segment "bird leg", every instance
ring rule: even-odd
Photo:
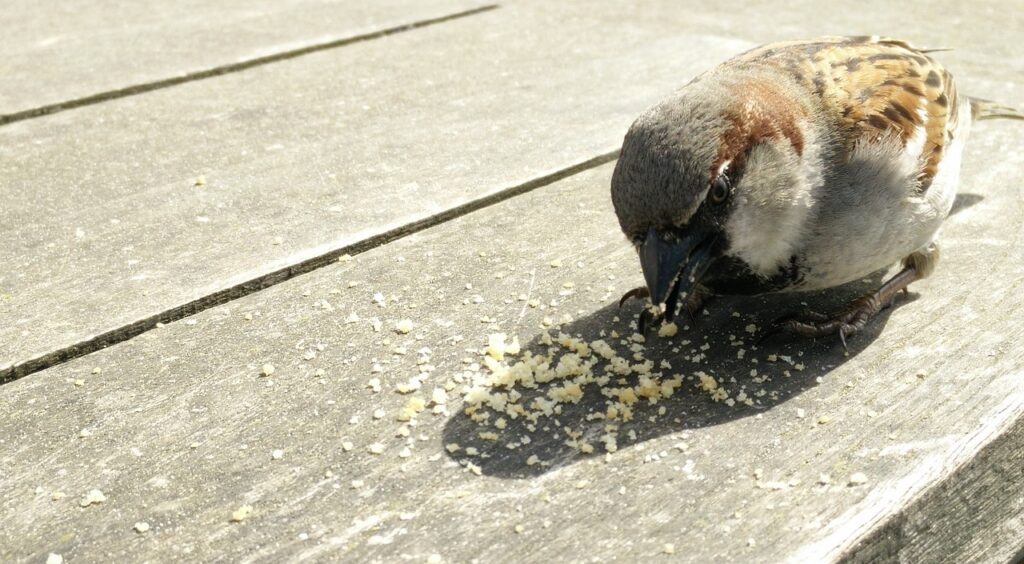
[[[882,310],[891,306],[897,294],[901,291],[906,291],[908,285],[931,274],[938,259],[938,248],[933,244],[926,249],[912,254],[904,260],[902,270],[887,281],[876,291],[853,301],[843,312],[831,317],[823,314],[808,311],[778,319],[760,339],[762,341],[775,334],[782,333],[814,338],[835,334],[839,336],[844,348],[848,350],[846,338],[862,329]]]

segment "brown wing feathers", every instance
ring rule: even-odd
[[[787,71],[797,82],[822,97],[826,110],[833,113],[840,127],[861,131],[859,135],[841,136],[846,139],[876,141],[886,136],[897,135],[904,146],[921,144],[920,191],[926,190],[935,174],[945,146],[951,139],[951,126],[956,123],[958,107],[955,88],[948,72],[924,53],[901,41],[874,37],[849,37],[772,44],[744,53],[730,63],[738,65],[767,65]]]

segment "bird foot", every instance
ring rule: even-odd
[[[908,284],[924,278],[915,265],[909,264],[887,281],[876,291],[854,301],[842,312],[834,316],[829,316],[814,312],[806,312],[777,319],[761,337],[759,343],[774,335],[781,333],[813,338],[829,335],[838,335],[844,348],[848,353],[847,338],[864,328],[871,319],[884,309],[890,307],[901,290],[906,293]]]
[[[806,311],[781,317],[773,322],[759,340],[760,343],[775,335],[783,333],[802,337],[815,338],[831,335],[838,335],[844,349],[848,351],[847,338],[861,330],[882,310],[890,306],[893,300],[884,301],[877,292],[855,300],[841,313],[831,316],[812,311]]]

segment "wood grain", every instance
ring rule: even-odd
[[[641,281],[633,252],[617,230],[607,197],[610,165],[577,176],[76,360],[1,388],[0,520],[12,524],[0,534],[3,559],[37,559],[51,551],[77,558],[299,559],[305,557],[387,561],[438,554],[446,561],[523,559],[533,561],[658,557],[672,543],[675,560],[823,561],[867,555],[951,555],[961,545],[973,559],[1003,558],[1019,540],[1019,504],[1013,499],[991,503],[961,501],[997,482],[1005,493],[1020,492],[1019,445],[1024,403],[1018,352],[1022,234],[1014,229],[1024,214],[1014,188],[987,183],[980,157],[1021,132],[987,125],[967,159],[968,196],[945,230],[946,258],[935,276],[913,287],[913,295],[853,340],[849,358],[837,342],[771,342],[755,350],[748,329],[806,301],[813,307],[834,308],[864,289],[858,286],[818,295],[711,302],[695,329],[680,332],[672,342],[653,341],[644,354],[658,366],[663,359],[686,378],[677,395],[656,405],[637,405],[634,421],[620,424],[617,452],[605,454],[596,438],[606,423],[590,416],[606,409],[605,397],[589,386],[583,400],[530,431],[514,422],[493,442],[460,411],[458,388],[449,395],[448,414],[421,413],[405,439],[395,418],[411,396],[429,398],[433,389],[467,370],[464,358],[479,361],[489,333],[505,331],[536,351],[545,316],[566,322],[559,329],[590,341],[625,331],[638,308],[615,309],[619,294]],[[743,387],[755,406],[717,403],[695,386],[697,370],[714,374],[735,398]],[[393,391],[419,372],[417,358],[430,365],[421,390],[409,395]],[[594,441],[597,453],[587,456],[565,444],[570,430]],[[76,502],[93,487],[104,492],[109,501],[83,509]],[[991,173],[1016,174],[1021,156],[1009,155]],[[229,522],[232,512],[246,504],[255,512],[243,523]],[[404,318],[414,325],[405,336],[392,329]],[[146,535],[131,530],[137,520],[154,526]],[[847,484],[856,471],[867,475],[866,485]],[[266,362],[276,367],[271,378],[259,376]],[[367,385],[376,376],[384,389],[376,394]],[[374,442],[384,446],[380,456],[367,451]],[[973,276],[983,264],[991,276]],[[52,502],[54,490],[69,497]]]

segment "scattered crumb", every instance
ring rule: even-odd
[[[863,472],[858,472],[851,475],[849,479],[849,485],[854,486],[866,484],[868,480],[867,476]]]
[[[262,366],[261,373],[261,377],[267,377],[273,375],[275,372],[275,366],[269,363],[267,363]]]
[[[368,446],[368,451],[372,454],[378,455],[384,453],[385,449],[384,445],[380,443],[374,443]]]
[[[54,553],[50,553],[46,560],[46,564],[63,564],[64,560],[60,554]]]
[[[915,375],[919,379],[923,379],[927,378],[928,374],[929,373],[925,370],[922,369],[917,371]]]
[[[675,549],[674,544],[670,543],[665,543],[662,549],[662,552],[667,555],[671,555],[675,553]]]
[[[134,524],[133,528],[136,532],[141,534],[149,531],[151,527],[150,527],[149,523],[145,522],[146,521],[142,521]]]
[[[659,329],[658,333],[659,337],[671,337],[676,335],[678,331],[678,326],[674,322],[670,322],[662,325]]]
[[[549,264],[551,268],[558,268],[562,267],[563,262],[559,259],[551,260]]]
[[[284,451],[280,449],[277,449],[271,452],[273,461],[274,460],[278,460],[282,459],[284,455]]]
[[[230,522],[239,523],[245,521],[249,517],[250,517],[253,511],[253,507],[250,505],[244,505],[232,512],[230,518]]]
[[[200,175],[195,178],[194,183],[195,186],[202,186],[206,185],[206,180],[205,175]]]
[[[830,418],[826,415],[822,415],[818,418],[817,423],[820,425],[824,425],[830,422]]]
[[[103,492],[97,489],[93,489],[86,494],[79,502],[80,507],[86,507],[97,504],[100,504],[106,501],[107,499]]]
[[[829,474],[825,473],[821,473],[819,476],[818,480],[818,484],[823,485],[827,485],[831,483],[831,478]]]
[[[407,334],[412,331],[414,326],[412,321],[408,319],[403,319],[396,324],[395,328],[397,332],[403,334]]]
[[[344,254],[339,257],[338,262],[343,262],[341,263],[349,262],[353,260],[353,257],[349,254]]]

